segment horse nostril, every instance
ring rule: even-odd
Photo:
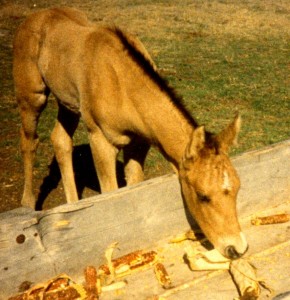
[[[227,246],[225,250],[225,253],[228,258],[233,259],[237,259],[241,257],[241,254],[237,252],[234,246]]]

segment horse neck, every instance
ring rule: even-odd
[[[160,91],[156,98],[156,90],[155,93],[155,97],[150,103],[150,108],[146,110],[145,116],[147,128],[149,134],[148,138],[156,144],[167,159],[178,169],[186,147],[189,141],[190,135],[195,126],[183,115],[183,114],[180,110],[167,95]]]

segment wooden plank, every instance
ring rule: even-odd
[[[263,149],[245,153],[233,159],[233,162],[237,170],[241,180],[241,188],[238,197],[237,207],[238,207],[239,216],[245,216],[258,211],[265,209],[265,207],[273,206],[283,200],[289,200],[290,180],[290,140],[288,140]]]
[[[113,242],[118,241],[121,246],[120,255],[142,248],[146,248],[155,243],[159,240],[187,229],[190,221],[194,227],[194,220],[188,220],[188,214],[184,208],[177,176],[173,175],[167,175],[141,183],[133,187],[124,188],[112,193],[105,194],[83,200],[76,204],[70,205],[66,204],[51,210],[43,212],[35,212],[28,209],[20,208],[0,215],[0,296],[4,297],[17,292],[17,288],[23,281],[39,282],[64,271],[74,277],[80,274],[86,265],[98,265],[104,262],[104,252],[107,246]],[[238,207],[240,215],[246,216],[285,199],[289,194],[289,140],[265,149],[244,154],[234,159],[234,163],[242,180],[242,188],[239,195]]]

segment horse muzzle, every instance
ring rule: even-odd
[[[236,236],[228,237],[227,239],[223,240],[223,245],[222,249],[220,244],[219,249],[220,249],[222,254],[227,258],[233,260],[238,259],[244,255],[247,252],[248,248],[248,244],[244,235],[241,231],[240,234]]]

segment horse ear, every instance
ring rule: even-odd
[[[188,144],[185,150],[184,157],[184,159],[188,160],[191,159],[195,159],[199,156],[199,152],[203,147],[204,149],[205,141],[205,130],[204,126],[197,127],[199,128],[194,129],[192,133]]]
[[[241,124],[241,118],[239,114],[237,114],[233,122],[219,134],[216,137],[219,147],[219,149],[226,153],[228,153],[230,147],[237,144],[237,140],[238,134],[240,130]]]

